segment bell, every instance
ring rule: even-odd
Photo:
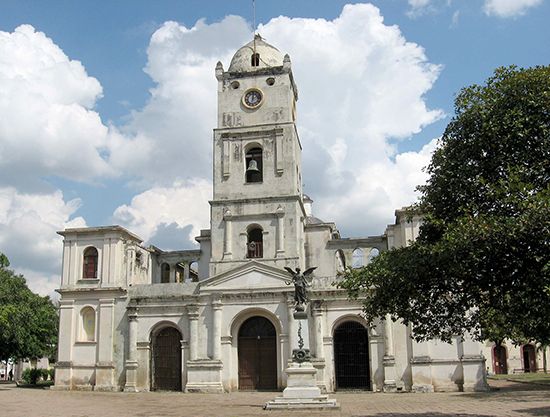
[[[249,165],[246,171],[249,172],[259,172],[259,170],[257,166],[257,161],[252,159],[251,161],[250,159]]]

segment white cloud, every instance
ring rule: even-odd
[[[439,73],[441,67],[429,63],[422,48],[418,45],[407,41],[396,26],[386,26],[378,9],[370,5],[347,5],[339,17],[332,21],[279,17],[258,29],[267,40],[291,56],[295,78],[300,90],[300,100],[298,106],[298,124],[303,146],[304,180],[307,192],[316,202],[316,212],[327,221],[336,220],[345,234],[382,233],[385,223],[392,220],[394,209],[415,201],[414,187],[425,179],[420,170],[429,158],[426,150],[396,156],[392,140],[404,140],[442,116],[441,111],[428,109],[423,96],[431,88]],[[364,212],[373,210],[380,214],[373,217],[354,217],[354,225],[349,220],[353,211]],[[417,163],[406,162],[412,159]]]
[[[165,22],[152,36],[148,50],[148,61],[145,70],[156,84],[147,105],[141,110],[133,112],[129,123],[121,128],[122,133],[137,137],[132,143],[119,138],[112,147],[111,161],[119,170],[139,176],[143,183],[150,185],[169,184],[176,179],[188,179],[198,176],[210,178],[211,170],[212,131],[216,123],[216,83],[214,71],[217,60],[228,61],[235,49],[250,38],[250,29],[243,17],[229,16],[220,22],[209,25],[200,20],[191,29],[173,22]]]
[[[35,31],[31,25],[21,25],[11,33],[0,31],[0,120],[0,186],[15,185],[20,188],[33,189],[42,186],[40,178],[49,174],[81,181],[88,181],[97,176],[113,174],[112,169],[101,155],[108,145],[108,128],[102,124],[98,114],[91,109],[102,94],[102,87],[95,78],[89,77],[81,63],[68,58],[61,49],[42,33]]]
[[[409,18],[415,18],[423,15],[429,12],[434,10],[433,1],[431,0],[408,0],[408,5],[409,3],[410,9],[406,13]]]
[[[325,195],[316,201],[316,206],[315,210],[323,220],[336,221],[337,226],[348,236],[359,237],[367,234],[372,235],[381,234],[384,230],[384,225],[393,222],[395,209],[400,208],[413,202],[416,197],[414,190],[417,185],[425,183],[427,176],[422,170],[429,162],[437,142],[436,138],[422,148],[420,152],[409,152],[398,154],[395,159],[381,158],[358,171],[353,187],[337,198]]]
[[[450,28],[455,28],[458,26],[460,17],[460,11],[458,10],[456,10],[453,14],[452,16]]]
[[[0,250],[7,255],[11,263],[11,267],[19,273],[24,273],[29,283],[30,287],[44,295],[51,293],[53,282],[51,277],[55,277],[58,287],[61,266],[62,238],[55,233],[68,227],[84,227],[87,223],[80,217],[72,218],[81,203],[77,198],[66,202],[60,190],[47,194],[31,194],[18,192],[14,187],[0,188]]]
[[[212,186],[209,181],[202,179],[195,179],[185,182],[177,182],[168,187],[154,187],[134,197],[129,205],[120,206],[115,210],[114,217],[115,222],[131,230],[147,241],[156,234],[160,227],[175,224],[182,229],[190,225],[188,240],[194,243],[194,237],[198,235],[201,228],[208,228],[210,210],[208,202],[212,195]]]
[[[517,17],[525,14],[527,10],[542,4],[543,0],[485,0],[484,7],[484,12],[490,16],[495,16],[503,18]]]
[[[4,187],[0,199],[0,246],[16,264],[34,276],[42,276],[42,288],[48,288],[50,278],[58,272],[61,248],[55,231],[67,226],[79,205],[78,200],[65,202],[61,193],[39,194],[23,193],[21,187],[44,175],[56,175],[80,181],[88,181],[121,173],[140,183],[144,190],[114,211],[113,220],[128,228],[146,240],[164,237],[168,242],[180,228],[190,242],[209,221],[208,201],[211,196],[212,129],[216,123],[216,82],[213,69],[219,59],[228,67],[232,54],[252,37],[251,29],[243,18],[231,16],[210,25],[201,20],[190,29],[173,22],[164,23],[153,35],[148,50],[147,72],[155,83],[148,102],[142,109],[132,112],[125,126],[105,126],[92,108],[101,94],[101,85],[77,62],[71,60],[45,35],[27,26],[0,35],[0,113],[8,116],[0,118],[0,154],[11,156],[0,161],[1,178],[10,185]],[[345,235],[382,234],[385,224],[392,221],[394,209],[414,201],[414,187],[425,179],[420,169],[429,159],[429,146],[418,152],[396,154],[395,141],[405,140],[442,116],[440,111],[427,108],[424,97],[436,80],[441,68],[428,62],[422,46],[406,41],[397,26],[385,25],[379,10],[370,4],[347,5],[335,20],[278,17],[258,28],[266,40],[291,56],[294,75],[299,88],[298,123],[303,149],[304,180],[307,192],[316,202],[316,213],[326,221],[336,220]],[[73,225],[84,225],[84,219],[76,218]]]
[[[303,146],[304,180],[307,192],[316,202],[317,212],[329,220],[342,220],[344,233],[383,233],[384,225],[393,218],[393,210],[414,200],[414,187],[425,178],[419,171],[427,161],[427,151],[397,155],[391,141],[405,139],[442,116],[440,111],[427,109],[423,96],[431,88],[441,68],[429,63],[422,48],[406,40],[397,27],[385,25],[378,9],[371,5],[347,5],[336,20],[279,17],[258,28],[267,41],[291,56],[295,78],[299,88],[298,123]],[[192,234],[208,224],[207,210],[195,209],[209,198],[188,197],[189,191],[198,189],[196,182],[178,188],[171,182],[195,176],[209,178],[211,171],[211,130],[216,124],[216,81],[214,77],[215,62],[219,59],[228,67],[232,54],[253,35],[243,18],[229,16],[220,22],[209,25],[201,21],[189,29],[174,22],[167,22],[154,33],[149,46],[146,70],[156,83],[149,103],[121,130],[142,136],[141,146],[131,146],[121,140],[123,151],[112,150],[112,161],[126,160],[116,166],[136,167],[155,187],[139,195],[131,203],[116,210],[115,219],[147,239],[174,221],[181,228],[193,223]],[[354,209],[361,212],[371,210],[378,215],[351,224],[346,220]],[[350,204],[343,210],[342,198]],[[372,183],[373,174],[378,180]],[[199,188],[204,191],[205,182]]]

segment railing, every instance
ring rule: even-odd
[[[247,245],[247,258],[262,258],[263,256],[263,243],[261,242],[249,242]]]

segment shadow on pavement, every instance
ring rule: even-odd
[[[370,414],[369,416],[355,415],[351,417],[470,417],[474,416],[479,417],[501,417],[494,414],[468,414],[460,413],[462,414],[450,413],[404,413],[406,414],[400,413],[381,413],[377,414]]]
[[[540,407],[525,409],[519,409],[515,410],[516,412],[521,413],[525,413],[526,415],[537,416],[541,416],[546,417],[550,416],[550,406],[546,407]]]

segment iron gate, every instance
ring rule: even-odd
[[[336,389],[370,389],[369,355],[368,344],[368,333],[366,328],[357,322],[348,321],[337,327],[334,333],[334,348]]]
[[[182,391],[181,377],[182,373],[181,348],[181,334],[176,328],[168,327],[163,329],[154,337],[152,345],[152,368],[153,390],[159,390]]]

